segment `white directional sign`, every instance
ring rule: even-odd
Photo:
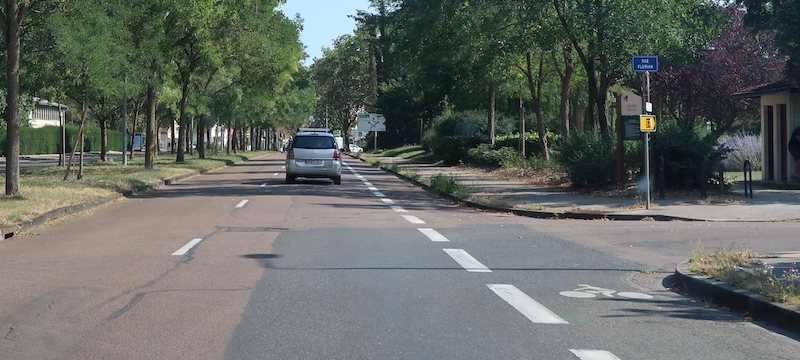
[[[358,114],[357,121],[358,119],[358,131],[364,131],[368,132],[379,131],[386,131],[385,118],[382,114],[368,113],[366,114]]]

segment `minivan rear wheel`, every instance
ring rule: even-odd
[[[295,179],[295,176],[292,176],[288,174],[286,174],[286,176],[285,180],[286,184],[290,184],[294,183]]]
[[[333,177],[332,179],[334,183],[334,184],[339,185],[341,184],[341,176],[336,176],[338,177]]]

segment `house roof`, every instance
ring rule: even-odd
[[[783,80],[781,81],[758,85],[744,89],[731,95],[734,98],[753,98],[766,95],[790,92],[791,93],[796,93],[800,92],[800,87],[791,84],[787,81]]]

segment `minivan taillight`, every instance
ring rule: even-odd
[[[294,155],[293,149],[290,149],[287,154],[287,159],[294,159],[295,157],[295,153]]]
[[[338,150],[334,150],[333,157],[334,160],[340,160],[340,154]]]

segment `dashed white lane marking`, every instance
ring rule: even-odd
[[[198,238],[192,240],[178,250],[173,253],[172,252],[172,256],[182,256],[188,252],[191,249],[203,240],[202,238]]]
[[[466,270],[470,272],[492,272],[492,271],[462,249],[442,249]]]
[[[278,176],[281,174],[277,173],[274,173],[273,176]]]
[[[370,187],[368,187],[369,190],[375,192],[379,191],[380,190],[373,186]]]
[[[426,236],[433,242],[449,242],[449,239],[448,239],[433,229],[431,228],[418,228],[419,231]]]
[[[265,182],[266,183],[263,183],[259,186],[261,187],[265,187],[269,184]]]
[[[371,182],[367,181],[363,181],[363,184],[368,187],[373,187],[373,184]]]
[[[411,215],[403,215],[401,216],[412,224],[426,224],[426,222],[420,219],[415,216]]]
[[[403,213],[405,213],[409,211],[399,206],[395,205],[390,205],[390,208],[396,212]]]
[[[601,350],[595,350],[573,349],[569,350],[580,359],[583,360],[621,360],[613,354],[607,351]]]
[[[386,196],[381,192],[377,191],[374,191],[373,194],[377,197],[382,198]]]
[[[242,201],[238,203],[235,207],[236,208],[241,208],[245,206],[245,204],[247,204],[249,200],[242,200]]]
[[[496,294],[511,305],[531,321],[534,323],[545,324],[567,324],[569,323],[542,305],[514,286],[509,284],[487,284],[488,287]]]
[[[381,198],[382,201],[387,204],[391,204],[392,205],[396,203],[392,200],[387,198]]]

